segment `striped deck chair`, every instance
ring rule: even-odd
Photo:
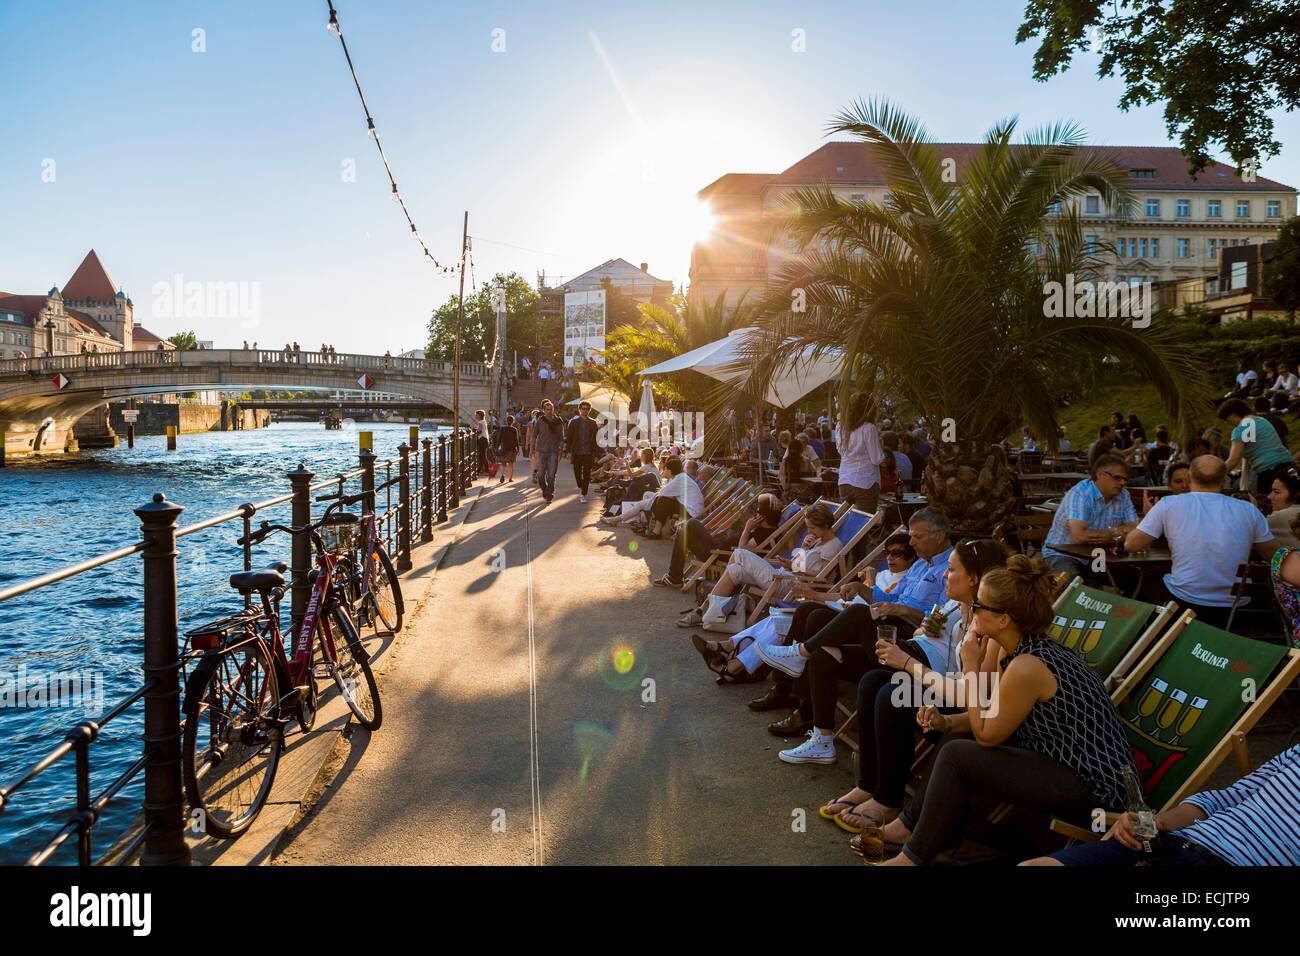
[[[725,564],[725,558],[730,555],[732,549],[714,549],[706,559],[699,559],[689,554],[683,574],[682,592],[690,590],[697,580],[701,580],[709,576],[710,572]],[[755,553],[766,556],[788,531],[800,521],[803,509],[797,502],[792,502],[783,510],[779,524],[768,536],[756,545]]]
[[[781,523],[775,532],[759,545],[754,552],[762,556],[788,554],[788,550],[794,546],[802,535],[804,517],[811,506],[792,502],[783,510]],[[693,559],[688,568],[694,568],[693,572],[684,575],[683,591],[687,591],[701,581],[707,580],[720,575],[734,549],[715,549],[707,559],[700,561]],[[818,499],[817,503],[825,504],[837,519],[850,508],[850,503]]]
[[[736,492],[724,502],[714,514],[706,519],[704,523],[711,533],[717,534],[729,527],[762,492],[760,488],[746,481]]]
[[[719,516],[729,507],[736,497],[753,484],[742,478],[732,478],[718,486],[712,498],[707,500],[704,514],[701,520],[707,525],[716,521]]]
[[[1185,611],[1122,681],[1114,696],[1136,762],[1148,804],[1158,811],[1174,807],[1200,788],[1232,751],[1242,775],[1251,771],[1246,736],[1300,673],[1300,651],[1239,636],[1195,620],[1193,611]],[[1054,819],[1050,829],[1074,840],[1093,841],[1101,836],[1089,829]],[[1119,813],[1107,814],[1108,838]]]
[[[841,547],[835,556],[824,564],[819,571],[811,575],[793,575],[794,579],[815,586],[825,586],[842,576],[853,562],[852,555],[861,541],[876,524],[883,520],[883,511],[873,515],[850,507],[836,521],[833,528],[841,543]],[[759,621],[770,605],[786,592],[791,580],[791,575],[778,575],[759,596],[746,624],[751,626]],[[749,593],[756,594],[756,589],[748,588]]]

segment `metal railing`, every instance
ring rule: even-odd
[[[27,860],[29,865],[42,865],[75,836],[79,865],[93,864],[92,834],[106,808],[142,771],[144,775],[141,826],[129,840],[113,849],[113,864],[128,864],[139,852],[141,865],[189,865],[190,853],[184,837],[185,814],[181,774],[181,679],[182,664],[176,573],[179,539],[231,521],[242,521],[242,568],[252,570],[253,554],[249,538],[255,515],[288,503],[295,527],[312,521],[313,493],[327,488],[342,491],[351,480],[374,493],[363,507],[376,509],[377,526],[398,570],[409,570],[416,534],[422,542],[432,541],[434,523],[446,520],[478,472],[474,432],[464,428],[413,444],[401,443],[397,458],[380,462],[370,449],[362,449],[356,469],[313,483],[314,473],[303,464],[288,474],[291,492],[256,503],[249,503],[182,528],[175,525],[184,508],[156,494],[151,502],[133,511],[140,520],[143,540],[0,590],[0,603],[72,579],[84,573],[139,554],[143,560],[143,684],[95,720],[85,720],[68,730],[61,742],[0,791],[0,819],[23,789],[70,754],[75,758],[76,805],[50,840]],[[142,754],[100,792],[92,795],[90,787],[90,751],[105,726],[143,700]],[[311,545],[307,535],[295,535],[291,547],[291,620],[300,621],[310,597]],[[377,471],[385,476],[377,486]]]
[[[453,363],[416,358],[339,353],[275,350],[229,349],[155,350],[69,354],[0,360],[0,374],[12,374],[119,368],[155,369],[169,367],[267,366],[278,369],[293,366],[336,369],[374,370],[419,375],[452,376]],[[485,378],[489,375],[487,364],[461,362],[462,377]]]

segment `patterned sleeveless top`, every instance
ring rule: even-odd
[[[1125,807],[1124,768],[1134,763],[1119,715],[1098,676],[1077,653],[1044,635],[1025,635],[1013,653],[1001,661],[1002,670],[1014,658],[1023,654],[1035,656],[1047,666],[1057,681],[1058,690],[1050,699],[1036,703],[1009,741],[1012,745],[1048,756],[1072,770],[1106,810],[1117,810]]]
[[[1298,549],[1283,545],[1275,551],[1270,564],[1270,573],[1276,597],[1283,612],[1290,642],[1293,647],[1300,648],[1300,589],[1286,582],[1281,575],[1282,565],[1288,555],[1296,553]]]

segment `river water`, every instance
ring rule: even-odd
[[[175,452],[166,451],[164,437],[138,437],[134,447],[10,461],[0,472],[0,488],[7,511],[0,523],[0,588],[139,541],[139,522],[131,510],[148,503],[156,492],[185,507],[180,526],[289,492],[287,473],[303,461],[320,480],[358,466],[358,428],[328,431],[316,423],[276,423],[266,429],[181,435]],[[108,710],[142,684],[142,561],[138,555],[0,604],[0,786],[10,785],[78,723]],[[243,602],[228,586],[227,575],[242,568],[242,554],[235,542],[242,532],[242,521],[231,521],[179,541],[178,584],[181,630],[239,608]],[[75,801],[74,759],[71,755],[18,793],[0,813],[0,864],[22,863],[49,839]],[[142,707],[137,705],[105,727],[90,753],[92,797],[141,754]],[[102,852],[138,811],[143,776],[111,804],[95,831],[95,852]],[[394,457],[409,428],[399,424],[362,424],[374,434],[374,451],[381,461]],[[80,676],[82,694],[61,694],[51,707],[31,688],[48,685],[56,672]],[[288,557],[288,536],[274,534],[254,557],[255,562]],[[289,523],[288,503],[264,513],[267,520]],[[75,863],[75,839],[54,859]],[[25,677],[26,692],[17,703],[12,692]]]

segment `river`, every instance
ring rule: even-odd
[[[177,452],[167,452],[164,437],[139,437],[135,446],[67,455],[11,460],[0,472],[0,489],[9,511],[0,525],[0,586],[6,586],[138,541],[140,524],[131,509],[147,504],[157,491],[186,508],[179,521],[183,526],[237,507],[289,492],[287,473],[303,461],[321,479],[358,466],[358,427],[329,431],[314,423],[276,423],[266,429],[181,435]],[[100,687],[105,711],[142,684],[141,558],[134,556],[0,605],[0,785],[8,785],[58,743],[67,730],[94,714]],[[243,525],[236,520],[182,539],[177,567],[181,630],[242,605],[225,578],[243,566],[236,542]],[[23,790],[0,813],[0,864],[21,863],[48,840],[74,802],[74,760],[70,755]],[[107,726],[90,752],[93,797],[141,753],[142,708],[139,704]],[[54,707],[6,704],[2,688],[26,675],[27,684],[57,672],[82,674],[87,691],[81,700]],[[139,810],[143,776],[109,806],[95,830],[95,852],[101,853]],[[406,424],[362,424],[374,433],[374,449],[380,460],[392,458],[409,431]],[[288,538],[279,534],[269,539],[260,560],[287,556]],[[75,839],[54,859],[63,863],[75,862]],[[269,511],[270,519],[288,523],[287,503]]]

